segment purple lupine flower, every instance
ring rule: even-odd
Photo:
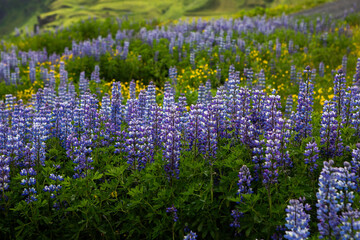
[[[295,53],[294,52],[294,44],[293,40],[289,40],[288,49],[289,54]]]
[[[71,159],[73,161],[76,159],[79,154],[79,148],[80,144],[75,132],[73,132],[67,137],[66,142],[66,151],[67,157]]]
[[[129,88],[130,99],[136,99],[136,84],[134,80],[131,80]]]
[[[184,235],[184,240],[196,240],[197,238],[197,234],[194,232],[190,231],[190,233],[188,233],[185,237]]]
[[[238,135],[237,137],[240,138],[241,143],[250,148],[251,148],[255,145],[254,142],[257,138],[256,130],[254,125],[249,117],[249,116],[245,117],[241,117],[241,118],[237,120],[238,128],[237,126],[236,131]]]
[[[288,119],[291,115],[293,106],[293,99],[292,95],[288,95],[287,99],[286,100],[285,113],[285,115]]]
[[[187,99],[185,95],[183,94],[182,93],[179,97],[177,104],[176,102],[177,108],[178,113],[179,111],[180,117],[180,129],[182,136],[183,140],[187,139],[186,138],[186,129],[188,124],[189,114],[186,107],[187,107]]]
[[[84,93],[89,91],[89,80],[85,78],[85,72],[81,72],[80,74],[79,81],[79,89],[80,95],[84,94]],[[64,89],[65,87],[65,80],[64,82]]]
[[[121,59],[125,60],[127,58],[129,50],[129,45],[131,44],[127,41],[124,41],[124,45],[123,50],[121,57]]]
[[[310,234],[309,230],[310,214],[305,213],[311,209],[309,205],[308,204],[304,204],[304,200],[301,200],[293,199],[289,201],[290,206],[289,204],[286,209],[287,215],[286,219],[287,223],[284,225],[287,227],[288,231],[286,231],[286,235],[284,236],[286,239],[293,240],[306,239],[308,238]]]
[[[354,82],[358,82],[360,79],[360,58],[357,59],[356,68],[356,72],[354,78]]]
[[[61,139],[61,125],[65,123],[61,123],[62,117],[63,113],[64,115],[64,110],[63,106],[60,102],[59,97],[57,97],[54,101],[51,113],[50,120],[50,136],[52,137],[56,137],[60,139]]]
[[[145,167],[143,164],[142,159],[145,153],[142,150],[143,146],[144,128],[142,120],[138,117],[136,113],[132,115],[131,119],[128,124],[128,128],[126,133],[125,144],[124,143],[125,148],[124,150],[127,154],[127,162],[130,168],[134,171]]]
[[[120,140],[121,142],[121,125],[124,120],[125,120],[124,113],[124,107],[122,103],[123,98],[121,92],[121,83],[119,82],[114,82],[112,88],[111,110],[111,125],[110,129],[111,129],[112,136],[110,139],[110,143],[114,140],[116,140],[118,145]],[[115,139],[112,138],[117,138]]]
[[[352,168],[351,170],[353,174],[354,172],[355,180],[357,186],[357,190],[359,193],[360,189],[360,149],[358,148],[357,148],[352,151],[352,159],[351,164]]]
[[[166,92],[167,93],[172,93],[168,95],[172,95],[173,97],[174,93],[173,87],[172,87],[170,82],[168,81],[166,81],[164,85],[164,96]]]
[[[319,157],[319,150],[316,141],[312,140],[314,141],[308,143],[306,146],[304,154],[305,158],[305,165],[306,163],[309,167],[310,172],[313,173],[318,167],[317,161]]]
[[[154,126],[152,122],[153,118],[150,118],[149,124],[140,116],[140,112],[133,108],[133,112],[129,112],[130,116],[130,120],[128,124],[128,129],[127,133],[124,133],[125,137],[125,152],[129,155],[127,156],[129,167],[134,170],[143,168],[147,165],[145,164],[153,161],[154,151]]]
[[[292,167],[293,165],[292,161],[289,154],[287,147],[290,141],[291,135],[291,131],[293,124],[293,123],[291,119],[284,120],[286,119],[280,118],[278,121],[278,126],[279,130],[276,130],[280,133],[278,133],[278,137],[280,141],[280,149],[279,147],[280,155],[280,159],[279,166],[282,166],[284,171],[287,167]]]
[[[65,179],[60,175],[50,174],[49,178],[55,183],[53,183],[49,185],[45,185],[43,191],[45,192],[49,192],[50,194],[50,198],[52,199],[56,199],[56,196],[60,194],[60,189],[61,191],[62,187],[59,183]],[[59,209],[60,208],[60,204],[58,200],[55,200],[53,206],[55,209]]]
[[[62,143],[63,147],[66,147],[66,142],[70,134],[74,131],[72,123],[74,111],[73,113],[73,109],[74,105],[69,101],[58,103],[62,100],[58,97],[57,100],[58,104],[56,104],[56,108],[59,107],[59,113],[60,121],[59,119],[60,127],[59,125],[60,131],[60,139]]]
[[[164,112],[168,111],[168,109],[172,107],[175,102],[174,95],[172,92],[172,88],[170,86],[170,89],[169,87],[167,91],[166,89],[164,93],[163,108]]]
[[[7,139],[8,128],[8,124],[4,121],[0,120],[0,154],[8,155],[7,154],[7,149],[6,145]],[[1,112],[1,108],[0,110]]]
[[[30,203],[37,200],[37,193],[36,188],[32,187],[36,185],[36,179],[35,177],[37,174],[33,167],[35,164],[33,160],[32,161],[31,153],[30,144],[29,144],[25,146],[24,151],[24,167],[20,172],[20,176],[22,176],[21,185],[25,186],[23,191],[21,195],[26,197],[25,200],[27,203]]]
[[[278,137],[278,133],[277,132],[269,131],[266,135],[265,147],[264,161],[262,167],[262,182],[265,186],[266,188],[270,188],[270,186],[276,183],[277,183],[278,173],[278,165],[281,161],[280,152],[279,153],[280,145],[280,141]]]
[[[211,83],[210,80],[207,80],[206,84],[205,85],[205,99],[207,103],[210,103],[212,99],[211,87]]]
[[[235,107],[235,113],[234,118],[232,121],[235,132],[234,133],[236,138],[241,140],[245,145],[251,146],[252,144],[253,137],[254,133],[254,127],[250,119],[250,112],[251,94],[249,89],[245,88],[239,88],[237,92],[236,98],[236,102],[239,106]],[[246,134],[244,135],[241,134]]]
[[[247,69],[245,77],[246,79],[246,83],[248,88],[251,88],[253,83],[252,84],[253,78],[254,77],[253,74],[254,74],[252,68],[248,68],[250,69]]]
[[[91,75],[91,80],[93,80],[96,84],[96,92],[99,97],[100,95],[100,89],[99,85],[101,81],[100,78],[100,69],[98,65],[96,65],[94,71]]]
[[[317,209],[318,229],[320,234],[319,239],[337,237],[339,232],[338,226],[339,224],[338,208],[336,198],[336,193],[335,182],[333,177],[334,169],[332,165],[334,164],[333,159],[328,162],[324,161],[324,166],[320,175],[319,180],[319,188],[317,194],[316,193],[317,199]]]
[[[306,73],[305,82],[300,82],[300,88],[299,92],[298,101],[297,111],[292,117],[293,121],[297,123],[294,129],[297,133],[295,137],[296,140],[301,142],[301,139],[306,138],[312,135],[312,124],[311,124],[313,108],[313,102],[314,86],[311,80],[310,74],[311,74],[310,68],[308,65],[304,71],[305,75]]]
[[[261,69],[259,74],[258,75],[258,83],[257,88],[260,90],[264,90],[266,86],[266,82],[265,73],[263,69]]]
[[[265,121],[265,117],[263,112],[265,100],[266,98],[264,91],[254,90],[252,91],[251,100],[251,120],[255,127],[256,133],[256,135],[260,135],[264,125]]]
[[[84,130],[84,124],[83,120],[84,112],[84,108],[82,108],[79,104],[79,99],[76,99],[75,108],[74,106],[73,113],[73,118],[72,127],[75,133],[77,133],[77,136],[80,137]]]
[[[73,174],[74,179],[80,178],[84,178],[88,175],[88,170],[92,170],[94,168],[90,165],[93,161],[91,155],[92,151],[91,147],[93,143],[91,139],[87,138],[87,136],[83,135],[82,135],[79,140],[79,145],[78,143],[76,154],[74,160],[73,158],[73,163],[77,164],[74,168],[74,176]]]
[[[322,62],[320,62],[319,67],[319,75],[320,77],[324,77],[324,63]]]
[[[216,76],[219,82],[220,82],[221,78],[221,69],[217,64],[216,69]]]
[[[228,81],[226,85],[226,90],[228,91],[227,96],[228,94],[228,100],[235,97],[236,96],[236,92],[239,87],[237,82],[236,79],[237,78],[236,76],[235,69],[233,65],[232,64],[229,68],[229,72]]]
[[[341,239],[345,240],[360,239],[360,211],[356,210],[354,211],[343,212],[342,216],[340,218],[341,223],[340,227],[340,231]]]
[[[277,226],[275,232],[271,237],[271,240],[281,240],[285,239],[283,238],[284,236],[284,232],[286,231],[286,227],[284,226]]]
[[[211,108],[207,106],[203,109],[201,119],[200,117],[200,122],[199,147],[199,152],[210,161],[210,164],[212,164],[211,160],[215,158],[216,157],[217,149],[217,142],[218,136],[217,138],[216,123],[216,119],[213,112],[212,113]]]
[[[346,74],[347,66],[347,64],[348,60],[346,55],[344,55],[342,59],[342,69],[344,73],[345,74]]]
[[[17,74],[15,73],[11,73],[11,84],[12,84],[16,86],[17,86]]]
[[[163,149],[164,147],[163,153],[163,157],[165,160],[165,165],[164,167],[170,181],[173,177],[179,178],[179,173],[180,171],[179,166],[181,146],[181,141],[180,143],[181,135],[179,130],[180,126],[180,121],[179,114],[176,110],[176,106],[170,106],[164,114],[164,118],[162,135]]]
[[[244,215],[243,213],[238,210],[232,210],[231,215],[233,219],[233,221],[230,225],[230,227],[232,227],[236,229],[236,235],[240,234],[239,233],[239,230],[241,225],[240,224],[240,217],[241,219]]]
[[[46,159],[45,152],[46,146],[45,142],[47,139],[48,135],[47,131],[45,127],[48,122],[47,120],[41,112],[44,112],[42,111],[41,111],[38,116],[34,117],[33,125],[32,130],[32,144],[31,153],[32,161],[36,163],[36,165],[45,165],[45,157]]]
[[[310,77],[313,84],[315,84],[316,73],[316,69],[312,69],[311,72],[311,76]]]
[[[176,222],[177,222],[178,218],[177,213],[178,210],[177,209],[174,205],[173,203],[172,206],[167,208],[166,211],[168,213],[172,213],[173,215],[173,221]]]
[[[137,100],[139,112],[137,113],[139,113],[139,117],[143,119],[146,119],[146,101],[147,95],[146,97],[146,92],[145,90],[141,90],[138,96],[138,102]]]
[[[153,125],[149,124],[151,125],[144,124],[144,134],[142,139],[143,143],[141,151],[143,152],[143,156],[141,162],[142,166],[146,166],[146,164],[154,162],[155,147],[154,142],[154,137],[153,133],[154,133],[153,129]]]
[[[351,164],[345,161],[344,163],[344,167],[340,168],[334,168],[333,179],[334,177],[335,182],[336,194],[337,206],[338,210],[344,212],[353,210],[352,209],[352,204],[354,200],[355,196],[353,191],[356,190],[355,178],[355,174],[351,171]]]
[[[260,178],[260,176],[259,175],[262,169],[261,167],[264,161],[264,151],[263,147],[264,143],[264,140],[255,140],[254,143],[252,154],[253,154],[252,161],[255,164],[254,169],[254,178],[257,182]]]
[[[9,158],[10,156],[10,161],[14,161],[17,165],[20,158],[21,160],[24,145],[25,143],[26,125],[24,115],[24,109],[21,99],[15,107],[14,105],[11,118],[11,128],[10,126],[10,122],[7,129],[8,131],[7,136],[6,149],[6,153]]]
[[[282,114],[280,110],[281,106],[280,100],[280,96],[272,94],[268,96],[268,97],[264,99],[263,108],[262,112],[264,120],[264,130],[267,131],[271,131],[276,128],[279,124],[279,119],[283,118],[282,117]]]
[[[336,104],[336,110],[337,116],[342,116],[342,118],[344,114],[344,110],[347,111],[344,108],[345,103],[346,87],[346,81],[344,73],[342,69],[340,69],[334,78],[334,96],[333,100]]]
[[[276,47],[276,58],[280,58],[281,56],[281,44],[278,40],[277,38]]]
[[[217,93],[216,95],[211,102],[209,107],[214,116],[215,125],[215,129],[218,140],[219,141],[220,139],[225,137],[226,132],[226,125],[225,127],[226,119],[225,110],[226,107],[224,98],[223,94],[224,92],[223,87],[219,88]]]
[[[226,114],[226,120],[227,132],[227,136],[225,137],[231,138],[235,137],[236,138],[238,134],[235,132],[237,125],[237,121],[238,115],[237,113],[241,105],[240,106],[238,94],[239,90],[239,86],[236,83],[234,73],[229,73],[229,79],[227,87],[227,94],[225,99],[226,101],[226,108],[225,106]]]
[[[291,83],[296,84],[294,83],[298,83],[297,82],[296,76],[297,78],[296,71],[296,67],[295,65],[291,65],[290,74],[290,79]]]
[[[190,65],[191,65],[194,70],[196,66],[195,65],[195,53],[196,52],[192,51],[190,53]]]
[[[99,114],[97,110],[98,105],[98,101],[95,95],[87,93],[85,93],[81,98],[81,106],[83,109],[84,114],[83,118],[84,128],[84,133],[83,133],[88,139],[92,139],[92,142],[93,146],[97,146],[100,134],[100,118]]]
[[[239,177],[239,180],[237,184],[239,188],[237,194],[241,196],[241,200],[243,200],[243,194],[252,194],[253,192],[251,186],[251,182],[253,179],[250,172],[249,168],[245,165],[243,165],[240,169],[238,177]]]
[[[146,98],[145,115],[145,119],[148,120],[149,120],[150,116],[150,110],[153,105],[156,105],[156,90],[155,86],[152,81],[151,81],[149,85],[148,86],[146,93]]]
[[[9,187],[10,179],[10,159],[4,155],[0,155],[0,199],[4,201],[3,197],[5,197],[6,199],[5,191],[7,191]]]
[[[103,121],[110,121],[111,115],[111,105],[110,96],[106,92],[102,98],[101,104],[101,108],[99,112],[101,117]]]
[[[102,99],[100,112],[99,110],[100,124],[101,124],[99,133],[101,138],[100,143],[101,146],[108,146],[111,142],[112,138],[111,119],[111,103],[109,95],[106,92]]]
[[[186,136],[187,136],[187,141],[189,145],[189,150],[193,151],[195,156],[198,154],[200,148],[201,140],[201,133],[203,125],[202,124],[203,120],[202,119],[203,110],[204,105],[199,103],[200,104],[193,105],[190,107],[189,118],[189,124],[188,124]]]
[[[206,97],[205,86],[201,83],[199,87],[198,94],[198,98],[197,103],[204,104],[206,100]]]
[[[344,148],[342,143],[342,139],[340,133],[341,123],[338,123],[336,111],[336,107],[334,103],[330,101],[325,101],[324,105],[322,118],[321,123],[320,135],[322,148],[321,149],[322,152],[328,159],[335,156],[341,156]]]
[[[32,83],[34,83],[34,82],[36,79],[36,67],[34,62],[32,60],[29,64],[29,77]]]
[[[352,86],[347,89],[347,90],[343,99],[343,107],[341,111],[341,115],[342,123],[344,127],[348,127],[350,125],[356,129],[356,124],[359,120],[355,116],[358,115],[357,110],[359,103],[358,98],[359,100],[359,90],[356,86]],[[354,122],[355,124],[352,123]]]
[[[163,125],[162,124],[164,113],[162,109],[155,103],[156,104],[152,104],[149,109],[149,123],[148,123],[152,132],[151,134],[152,136],[153,145],[154,149],[158,150],[159,149],[162,147],[162,142],[161,133]]]
[[[302,86],[301,85],[302,81],[303,83],[302,77],[302,73],[300,70],[297,74],[296,83],[299,84],[300,87],[304,87]]]
[[[175,87],[177,84],[177,68],[175,67],[170,67],[169,70],[169,77],[171,80],[173,86]]]

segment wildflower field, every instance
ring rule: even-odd
[[[125,18],[101,20],[92,18],[55,31],[21,34],[2,39],[0,49],[0,239],[293,239],[360,239],[360,33],[359,29],[360,15],[347,13],[342,20],[324,16],[305,18],[283,15],[276,17],[264,16],[206,20],[199,18],[166,22],[150,21],[132,21]]]

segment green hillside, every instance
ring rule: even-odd
[[[126,15],[135,19],[144,19],[157,18],[161,20],[176,19],[183,17],[189,17],[200,16],[204,17],[231,16],[241,11],[269,7],[276,8],[279,6],[298,6],[294,9],[302,9],[331,0],[317,0],[313,1],[309,0],[214,0],[154,0],[150,1],[146,0],[45,0],[2,0],[0,3],[0,35],[4,35],[13,32],[16,26],[23,31],[26,27],[32,31],[35,24],[40,24],[42,29],[51,29],[59,25],[67,26],[82,19],[95,16],[99,18],[110,17],[116,17]],[[279,8],[280,11],[285,8]]]

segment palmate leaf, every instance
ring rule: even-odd
[[[97,180],[101,178],[102,178],[103,174],[98,172],[97,171],[94,175],[93,177],[92,175],[92,180]]]
[[[123,165],[119,167],[112,167],[108,169],[105,173],[105,175],[114,177],[115,178],[119,178],[123,175],[124,171],[129,167],[127,165]]]

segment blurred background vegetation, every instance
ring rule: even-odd
[[[2,36],[13,33],[16,26],[23,33],[26,29],[33,30],[38,25],[43,29],[52,29],[62,26],[66,27],[79,20],[94,17],[102,18],[127,16],[136,19],[156,19],[163,21],[189,17],[201,17],[206,18],[221,17],[225,16],[230,17],[240,17],[246,15],[250,16],[266,14],[269,16],[279,15],[283,13],[291,13],[311,8],[315,6],[333,0],[150,0],[55,0],[0,0],[0,36]]]

